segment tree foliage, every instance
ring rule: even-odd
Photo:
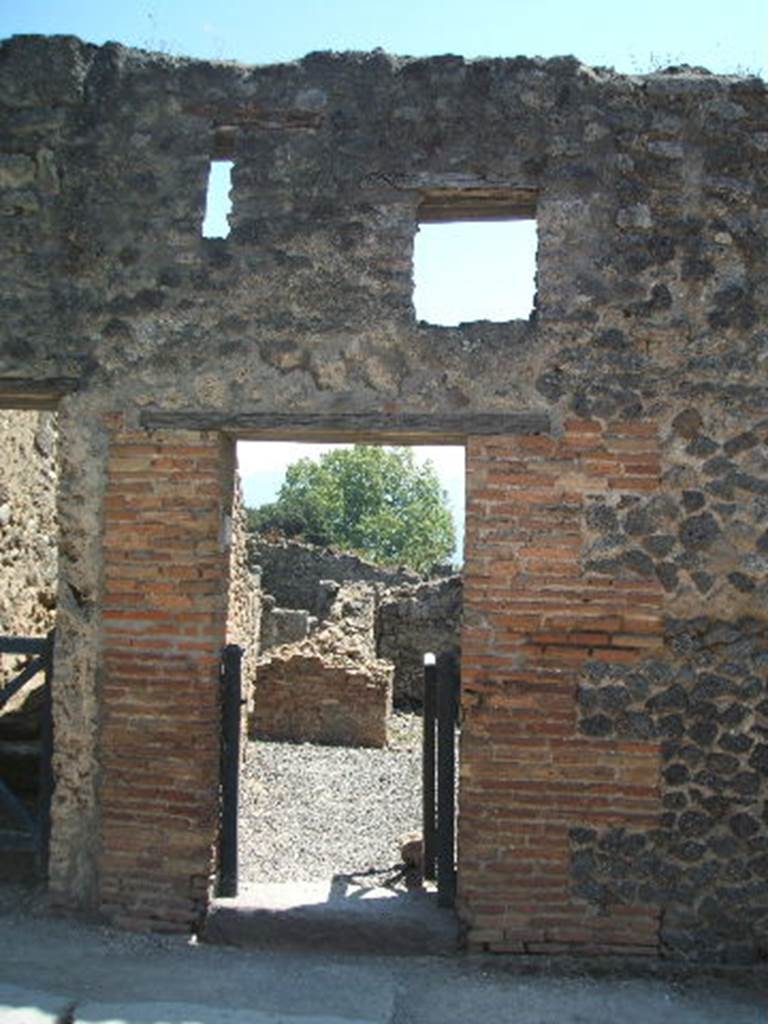
[[[404,564],[422,572],[450,558],[455,544],[455,533],[446,493],[441,487],[432,462],[416,464],[411,449],[356,445],[352,448],[331,450],[316,460],[303,458],[289,465],[276,501],[249,511],[249,527],[256,532],[277,530],[288,536],[301,536],[309,542],[352,550],[381,564]]]

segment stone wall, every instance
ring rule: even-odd
[[[373,54],[313,54],[293,64],[249,68],[157,56],[70,38],[18,37],[0,47],[0,210],[4,212],[0,400],[58,409],[60,564],[57,606],[55,795],[50,885],[63,902],[127,921],[181,928],[203,907],[216,804],[218,709],[203,695],[189,721],[165,719],[162,776],[182,802],[176,816],[147,820],[122,797],[142,780],[143,737],[129,757],[105,657],[115,655],[112,610],[122,560],[145,583],[154,556],[136,532],[117,555],[112,544],[123,498],[110,480],[111,431],[169,449],[149,466],[151,480],[174,478],[172,504],[146,511],[167,521],[180,575],[202,551],[209,578],[184,578],[199,631],[154,589],[152,610],[120,635],[188,653],[194,672],[144,674],[147,701],[167,698],[171,676],[206,693],[225,621],[215,551],[228,487],[200,464],[192,490],[173,477],[174,436],[209,450],[238,437],[466,443],[470,478],[462,651],[464,712],[458,853],[459,911],[473,947],[537,952],[633,949],[728,959],[762,955],[768,942],[762,857],[768,837],[764,728],[768,457],[766,453],[768,317],[768,94],[762,81],[683,68],[625,77],[574,60],[410,58]],[[420,222],[489,216],[536,217],[538,240],[536,309],[529,320],[441,327],[416,321],[412,298],[412,244]],[[223,241],[200,237],[211,156],[234,158],[231,233]]]
[[[3,467],[0,482],[0,634],[42,636],[55,624],[58,531],[56,521],[57,472],[56,465],[56,423],[53,414],[27,411],[0,411],[0,455]]]
[[[309,636],[312,625],[317,625],[317,620],[305,609],[283,608],[276,606],[274,598],[269,595],[265,595],[262,604],[261,627],[259,634],[259,646],[261,654],[274,647],[303,640]]]
[[[341,553],[300,542],[253,537],[249,546],[252,560],[263,572],[265,591],[274,586],[288,606],[268,611],[265,619],[261,644],[264,650],[278,642],[299,639],[291,630],[298,630],[302,637],[307,636],[314,619],[324,620],[332,613],[339,589],[339,582],[365,582],[375,599],[375,620],[372,627],[378,656],[394,663],[394,700],[397,705],[421,704],[423,691],[423,657],[426,652],[460,654],[462,586],[460,576],[423,577],[406,569],[391,569],[368,562],[348,553]]]
[[[260,567],[263,589],[274,597],[279,607],[309,610],[310,614],[322,619],[327,616],[330,601],[321,586],[322,581],[380,583],[390,587],[407,584],[416,585],[422,579],[418,574],[405,568],[393,569],[376,565],[348,552],[340,552],[290,539],[272,540],[255,535],[250,539],[249,552],[251,564]]]
[[[376,626],[378,656],[391,660],[395,667],[393,687],[395,704],[420,704],[423,699],[423,658],[425,653],[449,653],[461,657],[462,580],[460,576],[451,576],[443,579],[426,581],[416,585],[384,591],[380,598]]]

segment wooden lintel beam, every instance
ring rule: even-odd
[[[55,410],[61,398],[77,389],[79,382],[76,378],[66,378],[62,377],[37,380],[14,378],[0,378],[0,408],[26,410]]]
[[[537,196],[536,190],[528,188],[500,187],[475,187],[462,189],[442,188],[423,191],[417,214],[419,223],[432,223],[469,221],[531,219],[535,217]]]
[[[549,416],[543,412],[441,413],[417,413],[411,412],[389,413],[372,412],[360,413],[279,413],[273,412],[233,414],[207,412],[146,410],[141,415],[141,424],[148,429],[187,429],[201,431],[216,431],[234,435],[241,439],[333,441],[367,443],[417,444],[463,444],[468,437],[548,433],[550,429]]]

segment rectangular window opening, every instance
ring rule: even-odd
[[[450,326],[479,321],[506,322],[515,319],[527,319],[533,314],[536,303],[536,261],[537,239],[534,192],[518,190],[477,190],[438,190],[425,194],[418,212],[419,226],[414,245],[414,306],[417,319],[435,325]]]
[[[232,211],[231,190],[232,185],[231,174],[234,164],[233,160],[212,160],[210,168],[206,200],[205,215],[202,227],[202,236],[206,238],[228,238],[230,231],[229,217]]]

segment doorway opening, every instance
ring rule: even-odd
[[[258,609],[250,618],[250,643],[232,626],[231,637],[249,652],[244,673],[248,725],[240,775],[239,899],[285,921],[306,907],[310,934],[314,921],[335,919],[340,943],[362,943],[369,927],[375,943],[398,942],[405,915],[407,928],[442,944],[453,940],[454,920],[436,912],[436,885],[423,877],[420,844],[423,830],[422,773],[424,654],[459,651],[464,490],[464,448],[401,448],[361,445],[320,445],[240,442],[237,454],[247,526],[246,569]],[[441,566],[429,564],[429,517],[441,557]],[[332,531],[344,527],[352,543],[334,542]],[[419,535],[427,554],[418,556],[410,533]],[[233,568],[232,594],[244,590]],[[232,596],[230,607],[243,608],[243,599]],[[406,525],[398,529],[395,511]]]
[[[57,429],[55,413],[26,410],[0,410],[0,448],[4,472],[0,485],[0,873],[4,880],[33,880],[45,872],[50,792],[50,673],[57,593],[58,530],[56,513],[57,471],[56,453]]]

